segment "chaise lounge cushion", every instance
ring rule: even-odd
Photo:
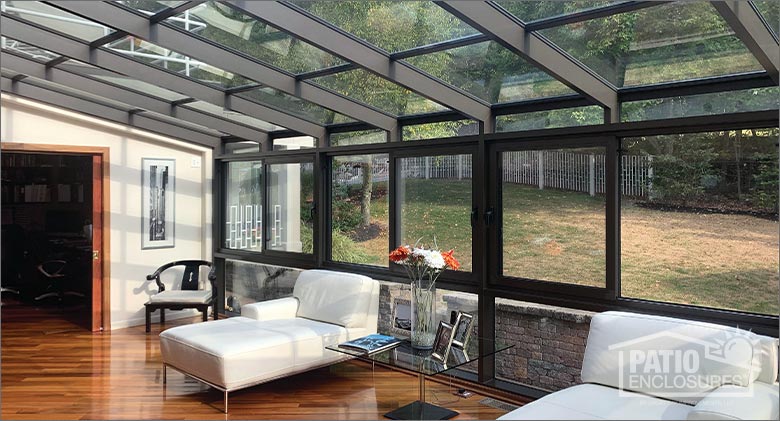
[[[658,420],[664,419],[685,420],[693,407],[689,405],[658,399],[642,394],[617,390],[613,388],[592,384],[581,384],[553,393],[526,405],[499,418],[499,420],[647,420],[653,419]]]
[[[366,276],[323,270],[307,270],[300,274],[294,287],[293,295],[299,302],[297,316],[305,318],[343,326],[348,328],[357,327],[365,327],[366,319],[375,285],[375,281]]]
[[[259,321],[244,317],[234,317],[228,319],[170,329],[161,333],[161,351],[166,362],[172,366],[186,368],[187,372],[212,384],[228,389],[235,389],[258,381],[288,374],[292,371],[299,371],[342,359],[343,355],[326,350],[325,346],[346,341],[350,335],[344,327],[300,318]],[[362,329],[353,329],[356,335],[362,333]]]

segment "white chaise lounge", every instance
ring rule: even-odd
[[[778,420],[778,340],[719,325],[671,318],[620,312],[605,312],[592,318],[580,377],[584,383],[553,393],[502,416],[501,420]]]
[[[333,345],[373,333],[377,330],[379,283],[365,276],[322,270],[309,270],[301,273],[295,284],[292,297],[251,304],[242,307],[242,316],[167,329],[160,334],[163,369],[163,382],[167,382],[166,369],[170,367],[224,392],[224,413],[228,412],[228,396],[229,392],[338,362],[346,359],[345,355],[324,349],[329,345]]]

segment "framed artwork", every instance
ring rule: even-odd
[[[174,225],[175,171],[175,159],[162,159],[142,158],[142,249],[169,248],[174,247],[174,237],[175,229]]]
[[[452,342],[452,346],[457,348],[464,349],[470,336],[472,330],[473,320],[474,319],[472,315],[468,313],[458,312],[458,315],[455,324]]]
[[[452,325],[443,321],[441,321],[438,328],[433,346],[433,350],[431,356],[432,359],[437,360],[441,362],[445,362],[450,348],[454,330]]]

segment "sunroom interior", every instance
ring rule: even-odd
[[[780,1],[530,1],[26,1],[1,2],[3,299],[2,312],[2,415],[4,419],[383,419],[778,419],[779,187]],[[621,345],[650,341],[626,354],[626,368],[647,363],[655,351],[695,355],[709,376],[701,386],[627,384]],[[167,262],[204,261],[206,269],[193,277],[206,292],[202,317],[183,294],[167,311],[149,311],[155,296],[188,286],[175,269],[164,292],[153,280]],[[281,314],[292,299],[294,323],[325,323],[347,336],[285,350],[262,348],[287,333]],[[401,339],[411,353],[408,362],[395,351],[361,355],[339,353],[338,342],[353,340],[354,317],[365,312],[367,323],[360,335],[376,333]],[[414,272],[414,250],[458,260]],[[371,282],[372,291],[363,310],[353,310],[353,282]],[[430,318],[432,344],[414,344],[422,315]],[[256,371],[261,365],[273,373],[236,383],[224,376]],[[435,364],[441,329],[452,329],[443,359]],[[748,338],[744,355],[728,357],[734,338]],[[653,378],[673,382],[682,359]],[[432,301],[422,310],[419,287],[427,279]],[[291,369],[273,367],[286,351],[294,355]],[[722,397],[728,388],[747,389],[750,396]],[[254,346],[253,357],[240,363],[230,359]],[[328,319],[333,311],[352,311],[348,321]],[[465,319],[468,341],[452,342]],[[64,273],[48,269],[51,262],[65,262]]]

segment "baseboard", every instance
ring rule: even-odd
[[[185,309],[177,311],[171,310],[166,310],[166,321],[199,316],[203,314],[195,309]],[[121,329],[126,328],[143,325],[145,324],[145,316],[119,321],[112,320],[111,326],[111,330]],[[159,323],[159,312],[152,313],[152,324]]]

